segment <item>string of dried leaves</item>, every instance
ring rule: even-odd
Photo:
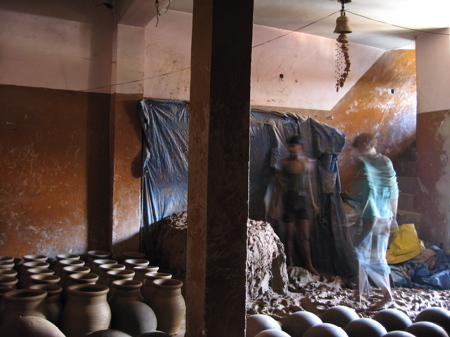
[[[336,76],[337,80],[336,85],[336,91],[338,92],[340,88],[342,88],[348,76],[350,69],[351,63],[349,53],[349,48],[347,35],[345,33],[341,33],[337,39],[336,48]]]

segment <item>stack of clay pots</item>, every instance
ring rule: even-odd
[[[328,309],[320,316],[308,311],[297,311],[285,317],[279,322],[267,315],[261,314],[252,315],[247,317],[247,326],[246,337],[369,337],[450,337],[450,311],[444,308],[428,308],[419,313],[414,322],[402,311],[392,308],[384,309],[375,313],[372,318],[362,318],[351,308],[344,306],[336,306]]]
[[[181,292],[182,282],[171,278],[170,274],[158,273],[158,266],[150,266],[143,253],[133,252],[124,253],[121,261],[113,260],[109,251],[90,251],[84,256],[73,254],[60,254],[51,259],[44,255],[31,254],[18,258],[0,256],[0,336],[47,336],[54,337],[115,336],[138,336],[154,332],[161,336],[165,334],[172,335],[177,333],[185,316],[185,302]]]

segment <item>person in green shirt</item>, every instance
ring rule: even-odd
[[[390,232],[398,228],[396,220],[398,198],[399,192],[396,174],[391,160],[376,151],[377,140],[375,136],[366,132],[357,136],[352,144],[357,150],[360,156],[360,167],[356,179],[356,189],[360,198],[362,211],[356,223],[357,234],[354,239],[354,250],[357,261],[357,274],[358,284],[355,293],[356,299],[361,301],[361,294],[370,292],[369,278],[380,288],[383,298],[371,308],[375,311],[389,306],[393,301],[389,279],[390,271],[386,258],[386,251],[388,247]]]

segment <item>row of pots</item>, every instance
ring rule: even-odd
[[[24,282],[25,287],[0,286],[0,297],[3,297],[3,312],[0,322],[4,329],[16,318],[22,316],[33,316],[47,319],[59,327],[66,336],[83,336],[87,333],[107,329],[111,327],[129,331],[134,336],[139,333],[158,329],[168,334],[176,334],[179,330],[185,315],[185,302],[181,292],[183,282],[172,278],[171,274],[155,272],[158,267],[148,268],[149,261],[142,259],[123,259],[127,265],[122,265],[106,256],[106,261],[94,261],[103,259],[88,258],[85,264],[69,263],[64,266],[62,262],[70,259],[58,259],[51,270],[50,265],[40,265],[42,271],[47,270],[52,272],[32,274],[26,271],[32,268],[25,263],[38,260],[24,261],[20,267],[16,264],[10,270],[19,269],[20,276],[26,275]],[[98,269],[100,275],[91,272],[89,265]],[[2,274],[0,278],[13,277]],[[78,257],[71,261],[82,261]],[[63,280],[56,274],[57,270],[59,275],[63,275]],[[0,268],[0,272],[9,269]],[[136,262],[142,265],[131,265]],[[0,262],[4,262],[1,257]]]

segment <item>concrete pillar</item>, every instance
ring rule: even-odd
[[[418,111],[417,122],[417,147],[419,187],[416,194],[416,207],[422,214],[420,227],[418,231],[420,238],[433,243],[443,245],[444,250],[450,250],[450,165],[449,161],[450,151],[450,96],[447,91],[450,86],[450,29],[448,28],[419,36],[416,40],[417,88]]]
[[[191,78],[189,142],[188,230],[186,292],[187,314],[186,337],[212,336],[216,337],[227,336],[240,337],[245,335],[246,265],[248,202],[250,79],[253,8],[253,0],[234,2],[218,0],[194,0],[193,28],[191,62]]]

